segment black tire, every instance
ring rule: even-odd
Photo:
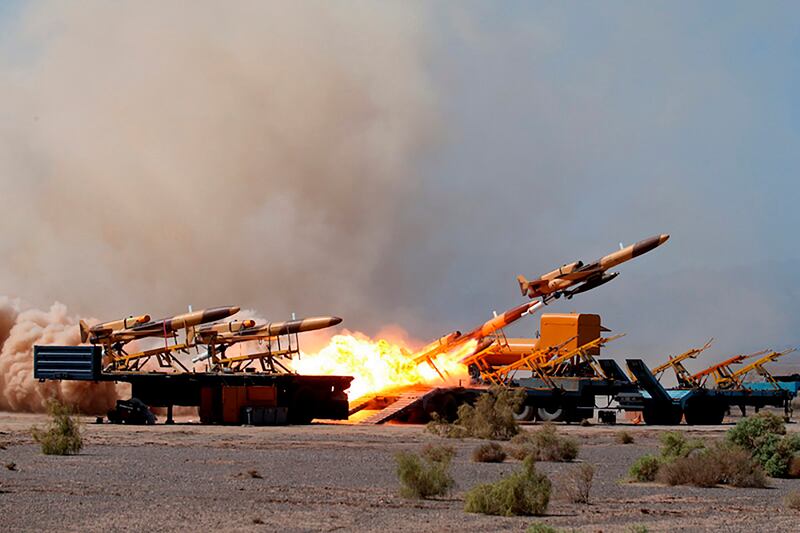
[[[288,410],[288,420],[290,424],[297,425],[303,425],[310,424],[313,419],[314,409],[313,411],[314,401],[314,397],[311,390],[306,387],[302,387],[293,394]]]
[[[670,405],[647,405],[643,411],[643,416],[644,422],[648,425],[676,425],[680,424],[683,413],[682,409],[678,406]]]
[[[453,422],[457,419],[459,403],[453,394],[443,393],[426,399],[424,403],[423,408],[428,418],[432,419],[435,413],[441,418],[449,422]]]
[[[725,406],[715,401],[707,400],[703,401],[700,400],[688,403],[685,412],[685,417],[687,425],[717,425],[721,424],[724,418],[726,410]]]

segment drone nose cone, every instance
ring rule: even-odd
[[[226,306],[224,307],[218,307],[205,310],[202,312],[203,316],[203,322],[209,322],[219,320],[234,315],[241,309],[237,306]]]
[[[666,234],[663,234],[655,236],[639,241],[633,247],[631,256],[636,257],[648,252],[664,243],[670,236]]]

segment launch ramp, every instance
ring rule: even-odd
[[[383,409],[368,417],[360,421],[359,424],[370,425],[381,424],[399,415],[404,411],[410,408],[415,404],[424,400],[425,396],[431,393],[435,389],[425,388],[420,388],[409,391],[402,394],[392,403]]]

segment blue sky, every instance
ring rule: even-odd
[[[650,357],[650,352],[678,352],[716,336],[720,353],[800,344],[800,290],[797,285],[800,184],[800,8],[794,2],[647,2],[560,3],[521,2],[439,2],[424,11],[424,59],[441,124],[438,143],[415,165],[414,172],[423,178],[405,216],[424,227],[404,254],[387,254],[363,289],[377,313],[353,311],[350,326],[374,332],[383,321],[398,323],[424,339],[458,328],[465,329],[520,301],[514,277],[521,272],[531,277],[576,259],[592,260],[618,247],[661,232],[673,235],[665,246],[621,268],[616,281],[573,300],[554,304],[553,311],[600,312],[609,328],[629,334],[621,343],[623,354]],[[0,3],[0,29],[16,24],[17,1]],[[319,308],[323,295],[313,294],[308,308]],[[531,333],[535,323],[517,327],[517,334]]]

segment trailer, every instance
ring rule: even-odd
[[[348,418],[348,402],[346,392],[353,378],[349,376],[313,376],[282,372],[257,372],[251,369],[239,372],[194,372],[118,371],[102,369],[102,348],[98,346],[34,346],[34,378],[40,380],[69,380],[131,383],[133,398],[149,407],[163,407],[167,409],[167,422],[172,423],[172,406],[197,406],[201,422],[209,424],[244,424],[261,425],[306,424],[315,419],[343,420]],[[127,404],[116,409],[129,409]]]
[[[626,364],[639,387],[637,391],[619,393],[614,398],[622,410],[642,412],[644,423],[658,425],[678,425],[683,418],[690,425],[721,425],[725,415],[734,407],[738,407],[744,416],[749,406],[757,411],[765,407],[783,408],[787,420],[791,414],[791,402],[796,393],[786,388],[747,388],[725,389],[700,387],[667,389],[661,385],[647,366],[641,359],[627,359]]]

